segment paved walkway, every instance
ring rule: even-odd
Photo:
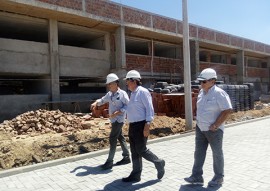
[[[225,168],[225,181],[223,186],[219,188],[207,188],[207,182],[213,177],[211,150],[209,148],[204,168],[204,178],[206,182],[205,186],[193,186],[186,184],[183,178],[190,175],[193,163],[194,141],[194,133],[162,139],[148,145],[151,150],[166,161],[166,172],[164,177],[160,182],[156,177],[156,170],[153,164],[143,159],[143,166],[142,180],[134,184],[121,182],[121,178],[129,175],[131,168],[131,164],[120,166],[115,166],[112,170],[102,171],[97,167],[106,160],[107,155],[101,155],[104,151],[84,155],[84,159],[79,157],[75,157],[71,159],[64,159],[49,163],[16,169],[9,170],[0,172],[0,191],[133,191],[137,190],[150,191],[204,191],[208,190],[237,191],[270,191],[270,118],[265,118],[261,120],[255,120],[248,123],[243,123],[231,126],[225,129],[224,140]],[[121,160],[121,152],[117,151],[115,161]]]

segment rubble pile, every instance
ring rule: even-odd
[[[53,132],[57,133],[70,132],[76,131],[84,129],[88,129],[92,126],[99,125],[87,120],[91,119],[91,117],[86,118],[77,116],[70,113],[61,112],[60,110],[53,110],[51,111],[40,109],[39,110],[26,112],[18,116],[11,120],[7,120],[0,124],[0,130],[15,135],[22,135],[31,134],[31,135],[48,133]]]

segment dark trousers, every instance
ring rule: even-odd
[[[161,160],[153,153],[146,147],[147,142],[147,138],[143,136],[144,126],[146,122],[147,121],[139,121],[141,122],[130,123],[129,126],[129,134],[130,148],[132,157],[133,169],[131,173],[131,176],[135,177],[139,177],[141,176],[142,168],[142,158],[143,158],[155,164],[155,168],[156,167],[160,164]]]
[[[210,131],[201,131],[197,125],[196,127],[195,146],[194,159],[194,163],[192,172],[192,176],[197,177],[202,177],[203,173],[203,166],[205,161],[208,145],[211,147],[213,155],[213,167],[215,175],[214,178],[215,178],[219,179],[224,177],[224,159],[222,146],[223,140],[223,131],[219,129],[218,130],[214,132]]]
[[[123,123],[118,123],[117,121],[113,123],[112,123],[110,135],[109,139],[110,145],[109,155],[107,161],[109,162],[113,161],[115,155],[117,144],[117,139],[120,143],[120,147],[121,146],[123,153],[122,151],[122,156],[125,157],[129,157],[129,153],[125,138],[123,135],[122,131]]]

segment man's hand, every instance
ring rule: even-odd
[[[218,130],[219,128],[214,124],[212,124],[209,128],[209,130],[214,132]]]
[[[118,115],[122,113],[121,111],[115,111],[113,114],[109,115],[110,120],[111,119],[114,118]]]
[[[150,124],[148,124],[146,123],[144,127],[144,132],[143,130],[144,137],[148,137],[150,133]]]
[[[90,109],[91,111],[96,109],[97,105],[97,102],[95,102],[90,105]]]

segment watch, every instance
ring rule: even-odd
[[[151,122],[147,121],[146,124],[150,125]]]

